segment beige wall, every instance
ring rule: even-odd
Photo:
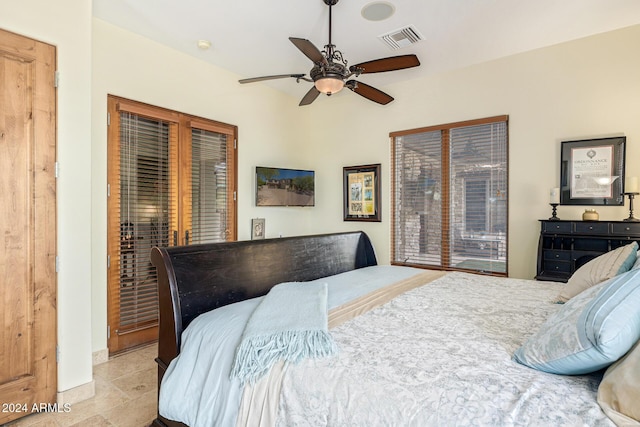
[[[538,220],[550,217],[549,189],[559,184],[560,144],[562,140],[603,137],[623,134],[627,136],[627,176],[640,176],[640,77],[640,25],[521,54],[447,73],[413,81],[402,81],[402,71],[395,72],[399,83],[382,88],[397,99],[384,109],[361,99],[353,93],[340,94],[323,100],[313,118],[316,123],[333,122],[331,129],[315,126],[312,134],[319,170],[324,172],[325,185],[340,191],[340,166],[381,162],[383,166],[383,224],[361,224],[371,236],[381,262],[388,262],[390,242],[390,197],[389,132],[505,114],[509,115],[509,180],[509,274],[514,277],[533,279],[539,231]],[[322,230],[345,228],[340,219],[341,205],[340,193],[333,196],[323,195],[316,209]],[[598,207],[601,219],[618,220],[628,217],[628,202],[626,207]],[[585,206],[560,206],[558,212],[561,219],[580,219]],[[375,86],[374,76],[361,76],[362,80]],[[428,58],[422,58],[423,66],[428,66]]]
[[[623,134],[627,136],[628,174],[640,174],[637,141],[640,126],[634,118],[638,110],[640,83],[634,74],[639,65],[640,26],[636,26],[413,81],[402,81],[402,71],[396,72],[399,82],[384,89],[397,99],[386,107],[381,107],[345,90],[329,99],[321,97],[308,108],[295,107],[299,100],[277,95],[266,87],[238,86],[235,82],[236,76],[229,76],[231,85],[224,90],[242,109],[224,109],[232,117],[227,121],[240,125],[240,239],[248,238],[247,223],[254,216],[267,218],[267,237],[363,228],[372,237],[381,263],[389,263],[390,174],[388,133],[392,131],[504,114],[510,117],[510,207],[509,273],[515,277],[530,278],[534,277],[539,219],[549,217],[548,189],[559,184],[560,140],[592,138]],[[307,168],[316,170],[316,206],[312,208],[255,208],[253,201],[252,167],[256,164]],[[354,223],[342,221],[342,166],[383,163],[383,223]],[[264,131],[265,121],[235,97],[249,97],[251,106],[258,99],[265,103],[267,94],[279,100],[277,117],[285,121]],[[621,219],[627,216],[626,207],[599,208],[602,219]],[[584,207],[563,207],[558,212],[563,219],[579,219]],[[375,85],[375,76],[362,76],[363,81]],[[269,149],[264,149],[264,138],[273,138]],[[213,109],[208,117],[224,120]],[[145,40],[127,35],[141,44]],[[95,58],[101,49],[93,49]]]
[[[91,338],[91,149],[91,2],[84,0],[62,0],[54,2],[46,0],[0,0],[0,27],[56,46],[60,85],[57,92],[58,102],[57,156],[60,166],[60,176],[57,182],[58,255],[60,259],[60,270],[58,274],[58,340],[60,360],[58,367],[58,391],[65,391],[92,381]]]
[[[194,57],[183,54],[94,18],[93,22],[92,125],[92,268],[92,308],[93,350],[105,349],[107,336],[106,251],[107,124],[106,119],[107,93],[235,125],[239,127],[238,144],[239,169],[238,178],[238,239],[243,240],[250,239],[250,219],[258,216],[266,218],[266,237],[277,237],[279,232],[285,235],[303,234],[312,230],[316,210],[307,208],[279,208],[261,209],[254,206],[253,176],[256,165],[313,169],[317,162],[303,149],[308,143],[300,138],[308,127],[307,116],[300,113],[296,103],[289,97],[260,85],[242,86],[237,81],[239,77]]]
[[[627,138],[627,169],[629,175],[640,175],[640,120],[640,79],[635,75],[640,66],[640,25],[415,81],[402,81],[402,71],[395,73],[399,83],[382,88],[397,100],[384,108],[346,91],[329,99],[322,97],[309,107],[297,108],[298,100],[274,91],[263,85],[238,85],[233,74],[91,18],[90,1],[64,0],[52,5],[47,0],[0,1],[0,27],[57,45],[61,85],[58,91],[58,154],[62,172],[58,184],[58,227],[61,268],[58,279],[59,297],[58,339],[61,346],[58,390],[66,390],[91,381],[91,353],[106,348],[106,97],[109,93],[205,117],[239,126],[239,239],[249,239],[250,218],[265,217],[267,237],[358,229],[364,230],[371,235],[381,263],[389,263],[390,210],[389,199],[390,168],[388,132],[502,114],[510,115],[510,275],[528,278],[534,276],[539,219],[549,217],[548,189],[558,183],[560,140],[625,134]],[[254,206],[253,169],[257,165],[314,169],[316,173],[316,206],[312,208],[258,208]],[[342,166],[383,163],[383,223],[346,223],[342,221]],[[620,219],[628,216],[626,207],[599,208],[602,219]],[[559,214],[564,219],[578,219],[584,207],[560,207]],[[363,81],[376,86],[376,76],[363,76]],[[423,66],[428,66],[428,58],[422,58]]]

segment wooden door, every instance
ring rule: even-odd
[[[158,300],[156,271],[150,261],[149,255],[152,247],[173,245],[174,234],[173,230],[177,230],[177,133],[176,114],[163,111],[159,117],[153,115],[154,111],[145,105],[110,96],[108,100],[109,122],[109,136],[108,179],[109,186],[108,207],[108,350],[113,354],[156,340],[158,336]]]
[[[5,31],[0,30],[0,237],[0,384],[0,425],[30,413],[36,405],[56,402],[56,286],[55,260],[56,245],[55,170],[56,134],[55,91],[54,82],[56,63],[55,47]]]
[[[108,129],[108,182],[109,186],[108,207],[108,344],[109,352],[113,354],[157,339],[159,318],[156,270],[150,262],[149,253],[153,246],[170,246],[231,240],[236,240],[236,192],[237,172],[236,127],[110,95],[108,99],[109,124]]]

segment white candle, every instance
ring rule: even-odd
[[[628,177],[626,178],[625,187],[625,192],[629,193],[638,192],[638,177]]]
[[[559,188],[551,188],[550,191],[550,203],[553,204],[559,204],[560,202],[560,195]]]

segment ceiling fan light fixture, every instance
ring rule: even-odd
[[[344,79],[334,76],[328,75],[325,77],[321,77],[315,80],[314,84],[317,90],[322,93],[329,95],[335,94],[343,89],[344,85]]]

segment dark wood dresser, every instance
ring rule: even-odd
[[[635,240],[640,242],[640,222],[610,221],[561,221],[540,220],[541,226],[537,258],[537,280],[566,282],[577,269],[592,259],[615,248],[628,244]]]

